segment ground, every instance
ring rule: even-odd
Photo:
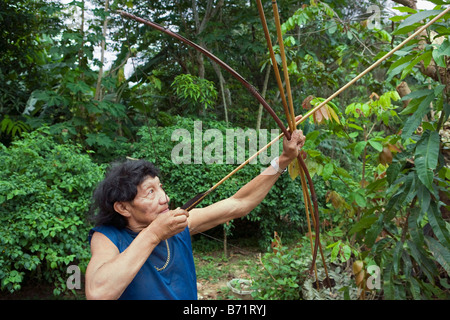
[[[225,258],[223,250],[218,250],[207,253],[195,253],[194,256],[197,272],[197,278],[198,296],[199,300],[220,300],[237,299],[248,300],[252,299],[250,294],[243,295],[235,293],[227,287],[227,283],[233,279],[239,279],[250,280],[251,278],[248,271],[250,267],[259,261],[258,257],[259,253],[258,249],[246,247],[241,249],[233,248],[228,250],[228,258]]]

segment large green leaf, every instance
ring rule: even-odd
[[[402,71],[406,67],[411,63],[411,58],[409,55],[407,56],[402,57],[394,62],[390,67],[387,72],[388,78],[386,81],[390,81],[393,77]]]
[[[438,239],[441,243],[441,244],[445,246],[450,247],[450,236],[445,224],[445,222],[442,218],[441,212],[440,211],[436,202],[432,202],[429,207],[428,214],[428,219],[433,231]]]
[[[374,223],[379,219],[375,214],[371,214],[361,218],[356,224],[355,223],[351,229],[350,228],[349,234],[352,234],[371,227],[373,223]]]
[[[411,238],[414,242],[416,245],[421,246],[423,245],[423,233],[422,228],[418,228],[418,224],[420,209],[418,208],[412,208],[410,212],[410,215],[408,219],[408,227],[410,234]]]
[[[400,260],[401,256],[403,247],[403,241],[397,241],[397,243],[393,252],[393,256],[392,260],[393,264],[393,267],[395,274],[398,274],[400,269],[399,270]]]
[[[439,149],[439,145],[440,141],[439,134],[435,131],[426,131],[422,136],[422,137],[417,144],[415,152],[415,165],[419,179],[430,191],[430,192],[434,192],[432,185],[433,181],[434,171],[432,171],[436,168],[438,161]]]
[[[388,168],[386,172],[387,174],[387,181],[389,185],[392,185],[393,183],[396,179],[402,168],[402,164],[398,162],[393,162]]]
[[[376,239],[382,230],[384,225],[383,220],[385,215],[381,214],[377,221],[371,225],[367,231],[366,232],[364,242],[365,243],[367,247],[372,248],[372,247],[375,243]]]
[[[450,56],[450,42],[447,38],[437,49],[433,50],[432,54],[433,58],[438,66],[445,68],[446,66],[445,60],[445,56]]]
[[[416,176],[412,171],[406,176],[405,181],[402,185],[398,190],[397,193],[392,196],[387,203],[385,209],[385,220],[387,221],[391,220],[395,216],[397,212],[397,208],[398,208],[410,202],[416,194],[417,191],[415,187],[416,183]]]
[[[406,140],[406,139],[410,138],[412,134],[417,128],[421,123],[422,121],[423,116],[427,114],[429,110],[430,106],[430,104],[434,99],[435,98],[434,94],[431,94],[423,98],[417,109],[412,116],[409,117],[405,122],[402,133],[402,138]]]
[[[419,185],[417,188],[417,192],[418,202],[420,210],[420,214],[423,216],[428,210],[431,200],[431,196],[430,192],[424,185],[419,183]]]
[[[442,266],[449,276],[450,274],[450,250],[434,239],[434,238],[428,236],[424,239],[427,244],[429,249],[435,258],[438,263]]]
[[[423,60],[424,61],[424,65],[427,66],[429,63],[431,59],[432,53],[431,51],[426,51],[426,52],[416,57],[413,61],[409,63],[409,65],[402,70],[402,73],[400,78],[401,80],[405,78],[419,62]]]
[[[421,246],[417,246],[413,241],[409,240],[407,240],[407,244],[410,251],[411,255],[420,267],[428,279],[431,283],[434,283],[434,278],[438,273],[437,267],[436,266],[432,260],[430,259],[425,251]]]
[[[426,11],[421,11],[417,13],[410,16],[403,21],[395,31],[393,34],[401,34],[406,33],[415,29],[415,28],[414,24],[419,23],[429,17],[437,15],[443,11],[439,10],[428,10]]]

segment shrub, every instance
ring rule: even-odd
[[[256,264],[249,271],[252,276],[253,290],[252,295],[254,299],[271,300],[297,300],[302,299],[302,286],[307,277],[306,271],[309,267],[311,263],[311,252],[307,249],[309,244],[306,238],[293,248],[284,245],[276,234],[267,252],[262,256],[260,261],[262,265]]]
[[[22,139],[16,141],[8,148],[0,144],[0,162],[2,166],[0,173],[0,248],[2,253],[0,257],[0,272],[1,290],[16,291],[26,282],[33,284],[37,282],[53,283],[55,287],[54,293],[57,294],[63,290],[68,276],[66,272],[68,264],[77,264],[81,270],[85,270],[90,254],[87,241],[88,225],[85,215],[88,210],[93,189],[103,175],[103,168],[93,163],[87,154],[83,154],[80,145],[57,144],[50,135],[47,127],[25,134]]]

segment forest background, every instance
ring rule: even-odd
[[[173,164],[170,152],[178,142],[171,139],[175,129],[194,130],[194,121],[202,121],[203,131],[212,128],[225,133],[227,129],[277,129],[273,121],[239,83],[207,58],[169,37],[114,13],[119,9],[156,22],[175,31],[214,53],[252,83],[281,117],[283,110],[255,1],[222,0],[163,1],[111,0],[99,1],[3,0],[0,4],[0,170],[0,288],[3,293],[19,292],[25,285],[52,284],[55,296],[67,293],[67,266],[76,264],[84,273],[90,254],[86,235],[91,226],[87,218],[92,192],[113,160],[128,157],[149,159],[161,168],[164,185],[174,208],[213,185],[234,168],[233,164]],[[448,299],[450,294],[449,167],[450,18],[449,13],[300,126],[306,135],[306,163],[315,183],[320,209],[320,224],[324,253],[342,298],[367,297],[386,299]],[[430,9],[420,10],[412,0],[347,1],[279,0],[279,5],[296,115],[303,113],[344,85],[423,24],[446,8],[448,1],[432,0]],[[247,218],[214,229],[210,235],[238,238],[250,229],[266,252],[260,260],[264,268],[253,270],[254,299],[297,299],[337,297],[308,287],[306,271],[311,260],[306,217],[300,183],[284,174],[264,201]],[[204,200],[203,206],[232,195],[236,190],[260,172],[262,165],[248,165]],[[277,58],[281,64],[270,2],[263,3]],[[366,286],[376,266],[378,286]]]

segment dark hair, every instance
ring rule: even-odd
[[[114,202],[127,201],[132,201],[135,197],[137,193],[137,186],[141,184],[147,177],[155,177],[159,175],[159,171],[154,164],[145,160],[127,160],[124,162],[116,162],[112,164],[106,174],[104,180],[99,183],[93,194],[93,204],[91,208],[90,217],[96,226],[103,225],[111,225],[119,228],[123,228],[127,226],[127,219],[114,210]]]

